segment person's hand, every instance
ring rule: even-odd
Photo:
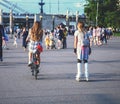
[[[74,50],[75,55],[77,50],[75,47]]]

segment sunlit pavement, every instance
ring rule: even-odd
[[[82,77],[80,82],[75,81],[75,77],[77,69],[76,68],[76,57],[73,52],[73,36],[68,36],[67,39],[67,49],[60,49],[46,50],[44,44],[44,50],[42,54],[41,55],[41,63],[40,72],[37,81],[31,74],[31,72],[27,65],[28,55],[28,51],[24,51],[22,47],[22,45],[21,40],[18,40],[18,46],[17,48],[13,46],[13,39],[9,39],[8,46],[9,50],[4,49],[3,52],[3,62],[0,62],[0,104],[120,104],[120,38],[115,38],[108,40],[108,44],[107,45],[99,46],[93,46],[92,49],[92,54],[90,55],[89,62],[89,80],[87,83],[84,79],[84,74]],[[84,69],[82,72],[84,73]]]

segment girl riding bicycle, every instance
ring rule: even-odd
[[[40,63],[40,54],[42,51],[42,42],[43,32],[40,22],[36,21],[36,23],[35,21],[31,29],[29,29],[29,33],[26,41],[29,41],[29,50],[28,57],[29,55],[28,60],[28,66],[31,66],[32,62],[33,53],[35,53],[38,49],[39,53],[37,56],[38,60],[37,65],[41,64]],[[39,45],[39,50],[38,48]]]

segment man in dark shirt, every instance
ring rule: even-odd
[[[4,29],[3,25],[0,24],[0,61],[3,61],[3,57],[2,44],[2,38],[5,34],[4,33]]]

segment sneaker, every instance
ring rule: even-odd
[[[88,77],[86,77],[86,81],[89,81]]]
[[[32,64],[31,60],[29,63],[28,61],[28,63],[29,68]]]
[[[76,76],[76,81],[80,82],[80,78],[77,78]]]

